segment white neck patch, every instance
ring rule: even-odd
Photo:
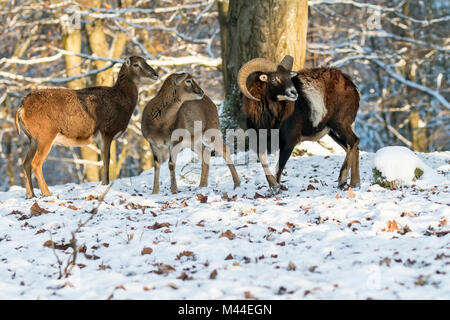
[[[301,89],[306,96],[310,103],[311,112],[310,116],[310,120],[313,126],[313,127],[317,127],[319,123],[320,123],[327,113],[327,110],[324,104],[323,95],[320,89],[316,88],[312,86],[305,86]]]

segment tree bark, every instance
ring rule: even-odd
[[[224,126],[230,128],[245,127],[245,122],[241,110],[241,95],[236,82],[238,71],[243,64],[254,58],[263,57],[278,63],[287,54],[294,56],[294,70],[298,70],[303,67],[306,55],[306,40],[308,20],[308,7],[307,0],[261,0],[249,1],[231,0],[229,1],[219,1],[218,6],[222,45],[222,70],[224,79],[225,97],[222,117],[224,121]]]
[[[408,103],[411,107],[409,118],[411,134],[412,149],[415,151],[424,152],[428,152],[428,137],[426,128],[418,109],[415,105],[418,100],[416,91],[409,87],[405,87],[406,94],[405,96]],[[417,78],[418,66],[412,54],[410,55],[405,55],[405,79],[415,82]],[[403,11],[406,16],[411,16],[411,12],[413,12],[418,3],[407,1],[403,7]],[[408,37],[413,38],[414,36],[412,29],[405,30],[405,32]],[[407,24],[411,27],[411,24],[408,20]],[[409,43],[407,46],[411,46]]]

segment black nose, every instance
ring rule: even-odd
[[[289,89],[287,90],[287,94],[292,97],[297,97],[297,94],[298,96],[296,89],[294,88]]]
[[[151,71],[149,75],[150,78],[154,80],[158,79],[158,73],[157,75],[156,71]]]

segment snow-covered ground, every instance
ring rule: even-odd
[[[208,188],[198,188],[200,163],[190,163],[177,165],[179,194],[170,195],[168,170],[166,164],[162,171],[161,195],[152,195],[153,169],[139,176],[115,181],[95,216],[75,234],[79,251],[69,276],[58,279],[73,251],[69,245],[72,232],[91,216],[91,211],[99,205],[98,198],[107,188],[94,183],[80,185],[70,184],[51,187],[52,197],[35,200],[24,200],[25,190],[19,186],[0,194],[0,299],[226,299],[450,299],[450,193],[450,152],[418,154],[419,158],[436,171],[443,181],[440,185],[410,186],[391,191],[371,184],[374,153],[361,153],[361,189],[341,191],[336,188],[339,170],[344,158],[314,144],[314,156],[291,157],[282,180],[287,189],[277,196],[270,194],[260,163],[236,166],[243,182],[241,187],[233,191],[231,175],[220,159],[214,159],[216,164],[211,166]],[[199,202],[199,194],[208,197],[205,203]],[[57,245],[56,249],[49,248],[50,240]],[[270,157],[273,168],[276,162],[275,157]],[[40,208],[50,211],[40,214]]]

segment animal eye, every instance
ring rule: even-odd
[[[133,64],[133,67],[139,67],[139,65],[137,64]]]
[[[191,84],[193,82],[191,81],[193,80],[190,79],[186,80],[187,85],[188,84]]]

